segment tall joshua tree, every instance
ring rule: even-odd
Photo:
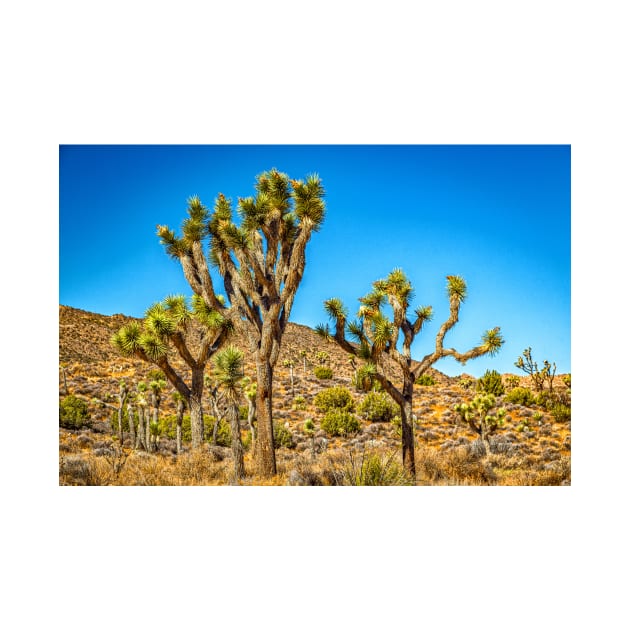
[[[227,402],[227,414],[230,424],[232,437],[231,442],[234,464],[234,472],[236,481],[244,477],[243,447],[240,434],[239,406],[240,384],[243,374],[243,352],[234,346],[230,345],[216,354],[214,358],[214,375],[219,385],[225,391]]]
[[[309,175],[305,181],[291,179],[285,174],[273,169],[257,176],[254,196],[238,199],[235,219],[231,201],[222,194],[217,196],[213,213],[204,207],[198,198],[190,199],[188,211],[189,217],[183,223],[184,237],[179,239],[167,226],[158,226],[158,233],[169,254],[180,261],[186,278],[196,294],[202,296],[209,306],[219,312],[226,308],[217,301],[202,244],[206,236],[210,243],[209,259],[222,278],[230,309],[236,311],[235,323],[243,328],[256,363],[257,394],[256,399],[258,430],[256,454],[259,470],[263,475],[276,475],[272,414],[272,388],[274,369],[297,289],[304,273],[306,246],[312,234],[322,224],[325,212],[324,189],[318,175]]]
[[[418,307],[414,312],[415,317],[409,318],[410,302],[413,296],[413,287],[401,269],[395,269],[386,278],[373,283],[373,290],[359,300],[361,304],[356,320],[347,322],[347,309],[338,298],[328,299],[324,305],[329,316],[335,323],[334,337],[327,324],[318,326],[317,330],[324,337],[331,338],[346,351],[365,360],[371,375],[393,399],[399,405],[402,423],[402,453],[404,468],[415,476],[414,445],[412,411],[415,380],[443,357],[451,356],[463,364],[467,361],[486,354],[494,355],[504,343],[498,327],[484,333],[481,344],[463,353],[443,345],[446,334],[458,322],[460,307],[466,296],[467,287],[464,280],[458,276],[447,276],[447,292],[450,302],[450,315],[441,326],[436,336],[434,350],[426,355],[417,363],[411,359],[411,346],[425,323],[432,318],[432,306]],[[396,363],[402,376],[402,386],[395,384],[380,370],[385,356],[391,356]],[[345,336],[347,332],[357,343],[350,343]]]
[[[183,295],[168,296],[163,302],[156,303],[147,310],[142,325],[134,322],[125,326],[112,336],[112,344],[125,356],[135,356],[159,367],[172,386],[183,396],[190,411],[192,443],[193,449],[201,446],[203,439],[203,419],[202,400],[204,384],[204,370],[210,358],[218,349],[231,330],[230,320],[225,318],[222,313],[212,308],[198,295],[192,297],[192,309]],[[190,383],[185,382],[184,377],[174,367],[169,356],[169,348],[174,348],[190,370]]]

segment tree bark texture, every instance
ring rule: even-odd
[[[257,363],[257,383],[256,402],[257,424],[256,457],[258,472],[264,476],[272,476],[277,474],[274,444],[272,406],[272,392],[273,368],[268,360],[263,359]]]
[[[231,441],[232,451],[234,462],[234,468],[235,482],[243,478],[245,474],[243,456],[243,447],[240,434],[239,410],[237,402],[231,402],[228,408],[228,416],[230,423],[232,436]]]
[[[204,383],[203,370],[192,369],[192,384],[189,402],[191,425],[191,434],[192,448],[195,449],[202,446],[204,438],[203,413],[202,399]]]

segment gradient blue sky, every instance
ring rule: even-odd
[[[463,351],[478,343],[484,330],[500,325],[506,342],[497,357],[478,359],[462,366],[447,358],[434,366],[450,376],[464,372],[479,376],[487,369],[518,373],[513,362],[530,345],[535,359],[556,361],[559,373],[570,372],[571,256],[570,147],[565,145],[535,146],[322,145],[252,146],[60,145],[60,214],[59,303],[107,315],[118,313],[141,317],[148,306],[172,293],[191,294],[178,264],[167,257],[154,231],[159,223],[179,230],[189,196],[197,195],[211,208],[219,191],[234,199],[252,194],[255,175],[274,166],[298,179],[317,171],[326,189],[326,221],[308,244],[306,271],[293,308],[292,321],[312,326],[327,320],[321,302],[330,297],[340,297],[354,314],[360,297],[370,290],[372,282],[400,266],[412,281],[416,295],[414,306],[433,305],[435,318],[416,341],[413,355],[418,358],[431,351],[436,331],[448,314],[445,275],[462,275],[468,283],[468,297],[461,310],[459,324],[448,334],[445,344]]]

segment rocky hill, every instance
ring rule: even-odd
[[[476,435],[459,421],[453,409],[455,404],[470,401],[475,393],[463,377],[449,377],[436,370],[430,370],[435,386],[416,385],[415,404],[418,483],[448,483],[521,485],[570,483],[570,415],[560,418],[550,407],[529,403],[523,405],[502,401],[508,412],[505,425],[495,436],[491,462],[479,458]],[[167,439],[160,442],[160,452],[151,455],[141,452],[133,455],[133,466],[127,463],[128,481],[114,475],[98,454],[110,453],[108,442],[94,435],[111,435],[111,419],[121,378],[133,389],[155,367],[140,360],[120,357],[110,343],[111,334],[134,319],[121,314],[107,316],[59,305],[59,385],[60,399],[69,393],[89,401],[92,424],[91,431],[75,432],[60,429],[60,483],[89,483],[150,484],[227,483],[204,459],[204,472],[191,475],[191,462],[180,457],[172,461],[167,459],[149,475],[144,457],[173,457],[174,445]],[[326,484],[331,478],[330,461],[345,469],[356,464],[353,453],[369,448],[385,457],[392,453],[400,455],[400,438],[393,423],[361,421],[360,432],[347,438],[327,436],[320,426],[321,416],[314,404],[314,398],[321,391],[332,386],[349,388],[357,406],[366,396],[351,386],[355,368],[344,350],[318,336],[315,331],[305,326],[289,323],[274,376],[274,420],[287,428],[293,448],[279,448],[277,454],[281,483],[291,483],[290,476]],[[245,374],[255,381],[255,367],[244,339],[236,332],[230,340],[245,352]],[[303,430],[305,420],[314,420],[319,450],[312,460],[307,457],[310,442]],[[325,363],[332,369],[333,378],[324,380],[315,377],[314,368],[322,362],[321,353],[326,353]],[[163,397],[162,414],[174,414],[174,405],[168,392]],[[558,375],[555,385],[570,406],[570,392]],[[384,367],[391,381],[399,381],[393,362]],[[174,354],[172,363],[187,376],[184,363]],[[530,386],[529,378],[519,377],[518,386]],[[249,483],[264,483],[251,476]],[[250,452],[246,464],[252,465]],[[229,449],[225,449],[224,457],[229,457]]]

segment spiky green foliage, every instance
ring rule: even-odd
[[[455,298],[462,303],[466,298],[467,294],[467,286],[465,280],[460,276],[456,276],[449,275],[447,278],[447,293],[450,298]]]
[[[214,364],[215,368],[213,374],[219,384],[228,391],[235,391],[243,376],[244,354],[240,349],[233,345],[229,345],[214,356]]]
[[[482,393],[475,396],[471,402],[454,405],[453,409],[471,429],[485,440],[493,433],[503,425],[506,414],[505,408],[499,408],[491,413],[496,404],[496,397],[492,394],[486,394]]]

